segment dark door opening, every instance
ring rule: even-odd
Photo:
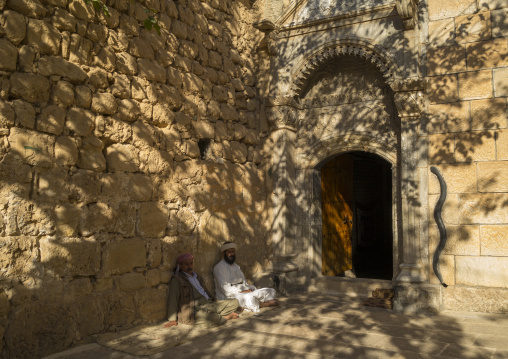
[[[389,163],[376,155],[364,152],[352,152],[334,158],[324,165],[321,171],[323,215],[323,275],[353,276],[361,278],[392,279],[393,273],[392,191],[392,184],[391,167]]]

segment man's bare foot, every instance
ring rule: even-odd
[[[168,328],[173,326],[177,326],[178,324],[178,322],[176,321],[170,321],[165,324],[164,325],[165,328]]]
[[[264,307],[277,306],[279,305],[279,302],[276,300],[271,300],[269,301],[268,301],[260,303],[260,307]]]
[[[224,317],[226,320],[237,319],[239,318],[239,314],[238,314],[234,312]]]

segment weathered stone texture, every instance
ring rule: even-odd
[[[479,194],[465,194],[459,195],[460,199],[459,205],[460,223],[469,224],[485,224],[508,223],[508,213],[504,204],[508,199],[508,194],[504,193],[483,193]]]
[[[447,242],[443,254],[450,255],[460,255],[479,256],[481,246],[483,249],[483,239],[480,243],[480,226],[476,225],[446,225],[447,233]],[[429,235],[430,239],[429,244],[431,249],[431,253],[433,253],[437,247],[440,239],[439,231],[436,225],[429,226]]]
[[[54,157],[54,152],[53,147],[56,140],[51,136],[38,133],[34,131],[25,130],[20,128],[12,128],[9,137],[9,142],[13,153],[23,159],[24,162],[30,165],[45,167],[49,167],[52,165]]]
[[[66,115],[66,111],[60,107],[55,105],[51,105],[44,108],[41,113],[37,118],[37,130],[39,131],[46,132],[51,134],[58,135],[62,133],[64,125]]]
[[[429,16],[431,20],[437,20],[446,18],[455,17],[461,15],[469,14],[473,14],[477,9],[476,1],[472,0],[430,0],[428,4],[429,10]]]
[[[481,255],[488,256],[508,256],[508,226],[504,225],[497,225],[495,226],[481,226],[480,228],[481,244],[482,242],[481,251]]]
[[[492,71],[488,70],[481,71],[462,73],[458,75],[459,87],[459,95],[460,99],[471,99],[488,98],[492,97]]]
[[[437,167],[447,184],[447,193],[476,193],[478,190],[476,171],[476,164],[455,164],[453,165],[441,165]],[[440,193],[440,186],[436,176],[429,172],[429,194],[436,194]]]
[[[508,161],[491,161],[493,162],[478,163],[478,188],[480,192],[508,192]]]
[[[45,238],[40,241],[41,255],[41,263],[43,263],[46,273],[61,277],[68,276],[83,276],[98,275],[100,268],[100,243],[93,238],[89,239],[79,238]],[[74,216],[77,214],[64,214],[64,210],[58,212],[63,216],[69,215]]]
[[[138,226],[138,231],[141,236],[146,237],[160,237],[164,236],[166,228],[166,224],[168,219],[168,210],[163,204],[154,202],[143,202],[145,203],[140,203],[140,207],[138,213],[139,219]]]
[[[103,251],[102,258],[102,270],[107,274],[121,274],[126,273],[137,267],[145,267],[147,262],[145,244],[144,240],[136,238],[131,239],[124,239],[120,241],[107,243]]]
[[[2,34],[15,45],[17,45],[25,38],[26,34],[26,25],[24,16],[18,12],[9,10],[5,10],[0,16],[0,34]]]
[[[467,45],[467,62],[468,70],[475,70],[498,67],[508,66],[508,44],[505,38],[492,39],[492,40],[473,43]]]
[[[443,301],[443,305],[444,309],[458,311],[464,311],[496,313],[506,313],[506,303],[508,299],[508,290],[500,290],[499,288],[477,287],[451,286],[444,292]]]
[[[499,97],[508,96],[508,86],[506,83],[506,78],[508,78],[508,67],[503,68],[494,69],[493,71],[494,91],[494,95],[495,97]]]
[[[503,128],[507,127],[507,123],[508,116],[506,99],[489,99],[485,100],[471,101],[471,108],[472,130],[479,130]]]
[[[455,158],[457,162],[484,161],[491,161],[495,160],[495,136],[493,132],[487,131],[483,131],[479,132],[467,132],[457,133],[455,136]]]
[[[508,257],[480,256],[456,256],[456,283],[463,285],[489,287],[495,287],[508,288]]]
[[[48,79],[40,75],[25,73],[13,73],[10,77],[10,81],[11,85],[10,90],[11,94],[17,98],[21,98],[28,102],[46,102],[49,100],[50,88],[50,83]]]
[[[433,75],[436,74],[446,74],[466,71],[466,47],[459,45],[450,45],[452,46],[447,46],[428,50],[428,60],[429,74]]]
[[[62,36],[58,30],[52,25],[41,20],[30,19],[27,26],[26,38],[27,44],[31,45],[35,50],[47,55],[58,55],[59,50]]]
[[[497,132],[498,136],[496,141],[497,157],[498,160],[507,160],[508,158],[508,130],[501,130]]]
[[[89,137],[84,139],[81,146],[79,150],[78,160],[76,164],[79,168],[87,169],[96,171],[101,172],[106,169],[106,160],[104,156],[102,151],[104,147],[104,143],[95,137]]]

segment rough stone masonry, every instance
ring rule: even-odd
[[[219,258],[218,246],[225,240],[236,240],[246,254],[255,249],[260,256],[242,259],[247,274],[262,270],[269,255],[267,217],[267,203],[264,137],[265,126],[259,115],[255,43],[262,35],[251,26],[256,13],[249,1],[147,0],[107,0],[110,17],[81,0],[0,0],[0,357],[35,357],[61,350],[103,331],[111,331],[165,319],[168,284],[175,257],[184,251],[196,254],[196,270],[203,273],[212,287],[211,268]],[[159,18],[161,34],[143,27],[150,8]]]

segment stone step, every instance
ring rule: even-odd
[[[357,278],[340,277],[320,276],[312,279],[308,288],[308,292],[318,292],[324,294],[357,297],[361,297],[366,298],[371,296],[373,291],[379,288],[384,289],[392,289],[392,281],[388,280]]]

